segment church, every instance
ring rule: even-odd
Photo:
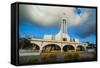
[[[87,43],[83,43],[79,41],[79,40],[75,38],[71,38],[68,34],[67,29],[68,27],[67,26],[68,24],[66,14],[62,14],[64,15],[61,17],[60,16],[61,20],[60,31],[55,35],[44,35],[43,39],[31,38],[30,41],[32,45],[33,50],[37,50],[41,53],[42,52],[61,52],[76,51],[86,51],[86,47],[89,45]]]

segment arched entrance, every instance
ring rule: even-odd
[[[45,46],[44,46],[42,50],[42,52],[56,52],[61,50],[60,46],[56,44],[49,44]]]
[[[63,51],[66,52],[75,50],[75,48],[71,45],[66,45],[63,47]]]
[[[35,50],[40,50],[40,49],[39,45],[38,45],[34,43],[32,45],[32,49]]]
[[[85,48],[83,46],[79,45],[78,47],[77,45],[77,51],[85,51]]]

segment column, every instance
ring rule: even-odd
[[[63,52],[63,46],[61,44],[61,52]]]
[[[77,50],[77,45],[75,43],[74,49],[75,47],[75,53]]]
[[[39,54],[40,53],[42,52],[42,46],[40,46]]]

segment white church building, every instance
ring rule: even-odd
[[[38,52],[47,52],[51,51],[49,52],[53,51],[51,52],[56,51],[62,52],[75,51],[86,51],[86,47],[89,45],[87,43],[83,43],[79,41],[79,40],[75,38],[71,38],[68,34],[67,30],[68,26],[67,28],[68,22],[67,23],[67,18],[65,15],[61,17],[61,21],[60,30],[55,36],[53,35],[44,35],[43,39],[31,38],[30,41],[33,47],[33,49],[36,49],[40,51]]]

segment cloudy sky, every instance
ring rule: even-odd
[[[59,28],[61,21],[61,19],[64,15],[65,14],[67,21],[68,25],[67,23],[68,29],[68,33],[70,37],[78,38],[80,41],[85,42],[89,41],[90,42],[95,43],[96,37],[96,9],[94,8],[83,8],[77,7],[79,8],[73,7],[60,7],[54,6],[56,7],[49,6],[45,6],[33,5],[35,6],[31,5],[20,5],[19,8],[20,23],[19,26],[20,30],[19,28],[19,33],[20,37],[24,37],[25,35],[26,34],[31,37],[34,36],[38,38],[43,38],[44,34],[50,34],[55,35],[59,32],[60,26]]]

